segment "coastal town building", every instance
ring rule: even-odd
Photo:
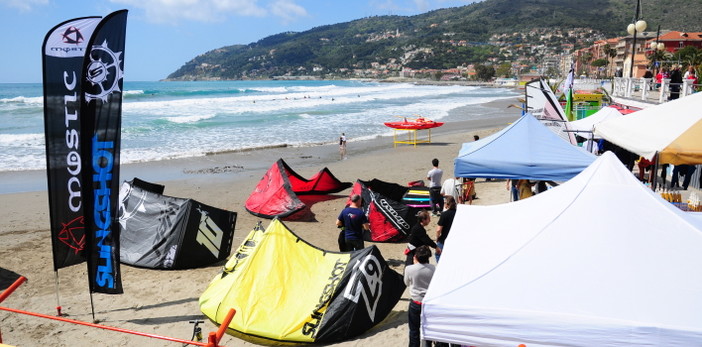
[[[664,50],[673,53],[680,49],[688,46],[692,46],[698,48],[702,48],[702,32],[691,32],[671,31],[660,35],[657,40],[649,40],[649,42],[657,41],[664,44]]]
[[[577,76],[587,78],[605,78],[617,76],[628,77],[630,69],[633,77],[642,77],[646,70],[663,64],[670,65],[682,62],[672,61],[673,54],[684,47],[702,48],[702,32],[660,31],[646,31],[637,33],[636,41],[632,35],[610,38],[592,29],[580,28],[568,30],[548,28],[539,28],[521,32],[494,34],[485,42],[473,42],[455,37],[455,33],[447,31],[441,43],[454,47],[492,46],[497,48],[498,55],[489,57],[482,65],[495,70],[494,79],[526,81],[537,76],[556,78],[564,76],[573,68]],[[476,79],[476,65],[467,63],[441,69],[431,68],[411,68],[407,64],[420,58],[433,56],[435,48],[429,46],[421,47],[408,47],[401,57],[369,62],[364,65],[356,64],[352,67],[330,69],[318,64],[309,68],[314,75],[322,74],[330,78],[385,78],[394,77],[410,79],[429,79],[439,81],[463,81]],[[367,34],[368,42],[396,38],[404,35],[400,30]],[[214,67],[202,65],[199,69],[206,70]],[[632,65],[632,51],[635,57]],[[294,78],[295,73],[287,74]],[[306,69],[300,67],[299,73]],[[658,51],[656,57],[651,56]]]

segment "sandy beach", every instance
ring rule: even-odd
[[[472,141],[475,134],[484,137],[501,129],[519,116],[520,109],[508,108],[517,99],[505,99],[474,107],[483,107],[490,118],[450,122],[432,132],[432,143],[415,146],[399,145],[394,149],[391,136],[356,142],[351,136],[348,143],[348,159],[340,161],[337,144],[329,144],[306,147],[284,147],[213,155],[195,158],[128,165],[122,166],[121,181],[136,177],[165,185],[165,195],[195,199],[209,205],[238,212],[233,244],[235,249],[258,221],[269,222],[244,211],[244,202],[264,173],[277,159],[282,158],[302,176],[309,177],[326,166],[341,180],[350,182],[375,178],[401,184],[425,178],[433,158],[438,158],[446,179],[453,174],[453,161],[462,143]],[[49,237],[48,202],[43,171],[2,173],[0,179],[22,193],[0,194],[0,268],[25,276],[30,280],[0,305],[52,315],[56,313],[56,290]],[[103,324],[148,333],[190,340],[192,333],[191,319],[203,319],[197,301],[209,282],[220,271],[221,263],[204,268],[178,271],[149,270],[122,265],[124,295],[93,295],[96,318]],[[180,344],[137,336],[112,332],[29,316],[0,311],[0,329],[3,343],[21,346],[176,346]],[[335,220],[350,190],[333,195],[337,198],[311,205],[312,219],[304,221],[286,221],[287,225],[302,238],[323,249],[337,250]],[[67,317],[88,322],[92,320],[85,265],[81,264],[59,270],[60,302]],[[406,346],[408,341],[407,318],[407,292],[384,322],[356,338],[332,346]],[[488,205],[508,202],[509,198],[504,181],[486,181],[480,178],[475,185],[478,197],[473,204]],[[396,264],[402,263],[404,244],[376,244],[385,258]],[[251,346],[255,344],[226,335],[221,342],[226,346]],[[203,326],[203,332],[215,331],[216,327],[208,321]],[[433,218],[428,230],[433,237],[437,218]],[[401,274],[402,265],[393,268]]]

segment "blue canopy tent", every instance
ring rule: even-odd
[[[509,126],[499,132],[480,140],[463,144],[458,156],[454,161],[454,172],[456,177],[480,177],[510,179],[524,179],[550,181],[566,181],[578,174],[595,160],[595,156],[565,141],[546,127],[531,114],[527,113]]]

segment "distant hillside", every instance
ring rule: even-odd
[[[576,49],[591,44],[594,39],[626,35],[625,28],[633,20],[635,1],[622,0],[487,0],[462,7],[442,9],[415,16],[385,16],[369,17],[349,22],[323,26],[299,33],[290,32],[273,35],[247,45],[232,45],[213,50],[196,57],[168,76],[170,80],[245,79],[268,78],[285,75],[310,75],[324,77],[343,77],[353,70],[378,68],[396,70],[406,67],[416,69],[447,69],[466,64],[511,62],[514,58],[502,56],[497,45],[489,41],[492,35],[517,32],[526,33],[533,29],[571,31],[576,28],[589,28],[593,31],[578,37],[565,38],[547,44],[560,45],[568,40]],[[698,19],[702,10],[702,0],[642,0],[642,17],[648,22],[649,30],[654,30],[660,24],[662,30],[702,31],[702,22]],[[515,40],[527,41],[507,43],[525,45],[544,44],[539,37],[519,36]]]

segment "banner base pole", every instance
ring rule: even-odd
[[[98,322],[95,317],[95,314],[94,305],[92,291],[90,291],[89,294],[90,297],[91,311],[93,323],[98,323]]]
[[[59,279],[58,270],[54,270],[55,275],[55,279],[56,295],[56,299],[57,307],[56,305],[57,315],[59,317],[63,316],[62,315],[61,309],[59,288],[60,288],[59,283]]]

